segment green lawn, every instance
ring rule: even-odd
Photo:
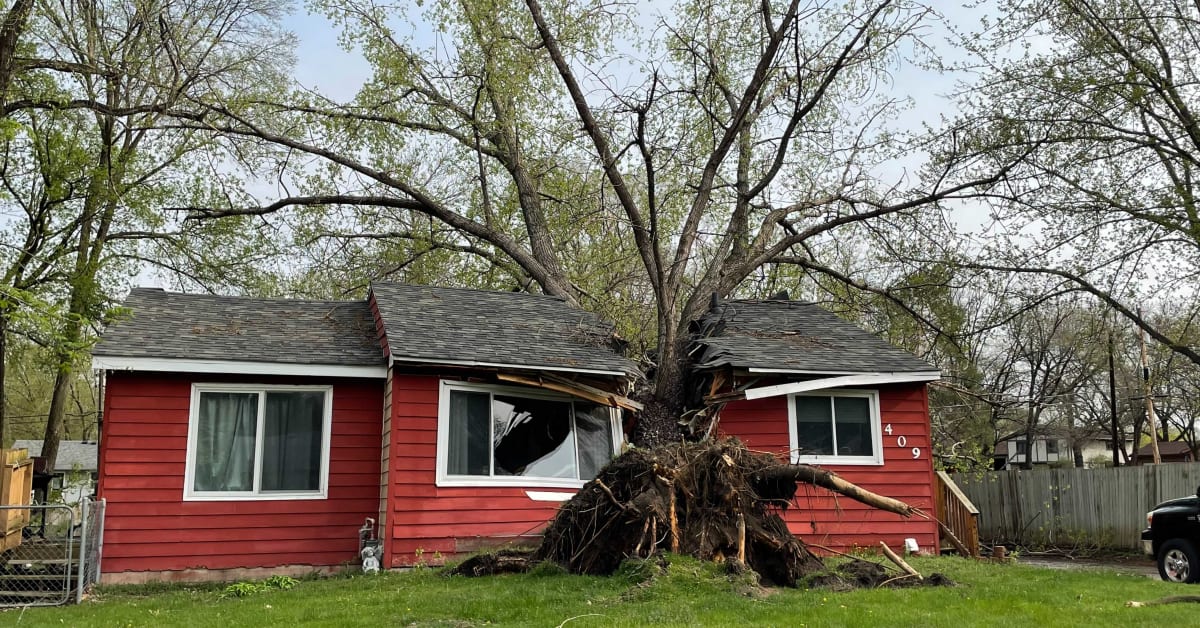
[[[1110,571],[1070,572],[1024,566],[978,563],[955,558],[913,558],[914,567],[926,574],[939,570],[959,584],[948,588],[861,590],[842,593],[818,590],[762,590],[723,575],[718,567],[675,558],[666,573],[645,564],[610,578],[568,576],[549,572],[475,579],[447,578],[432,570],[302,581],[290,590],[272,590],[240,598],[222,595],[221,586],[120,587],[101,589],[90,601],[72,607],[16,609],[0,614],[0,626],[186,626],[190,628],[244,626],[472,626],[481,625],[574,627],[649,625],[926,626],[1111,626],[1195,625],[1200,605],[1178,604],[1145,608],[1126,608],[1124,602],[1199,593],[1200,589]]]

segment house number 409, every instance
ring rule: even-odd
[[[907,438],[903,435],[899,435],[896,439],[897,446],[903,448],[907,446]],[[913,458],[916,459],[920,457],[921,451],[920,447],[913,447],[911,450]],[[893,429],[891,424],[887,424],[884,429],[884,430],[889,436],[893,434]]]

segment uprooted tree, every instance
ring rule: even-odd
[[[375,245],[376,275],[425,282],[543,291],[614,320],[653,361],[643,412],[631,437],[639,446],[678,441],[683,435],[677,420],[688,411],[682,396],[688,323],[704,312],[712,296],[728,298],[757,273],[788,267],[854,281],[820,261],[822,244],[870,236],[863,223],[965,196],[1001,179],[1004,169],[946,187],[949,173],[929,172],[929,185],[879,181],[870,173],[900,149],[885,124],[896,104],[877,89],[931,11],[903,0],[858,3],[681,1],[670,15],[652,15],[653,8],[594,2],[430,2],[403,17],[370,0],[314,2],[344,29],[345,39],[365,56],[375,72],[351,102],[339,103],[302,91],[285,100],[215,106],[197,127],[264,141],[280,150],[279,198],[222,207],[183,207],[193,219],[276,214],[308,238],[306,250],[319,250],[322,241]],[[632,80],[609,81],[604,67],[625,67]]]
[[[823,562],[789,531],[780,513],[791,505],[802,481],[902,516],[924,515],[907,504],[863,490],[829,471],[808,465],[783,463],[772,454],[751,451],[735,439],[630,450],[615,460],[559,509],[534,554],[513,552],[475,557],[456,567],[452,573],[472,576],[525,570],[538,561],[551,561],[576,574],[611,575],[626,558],[643,558],[665,551],[710,560],[725,561],[735,569],[752,569],[765,583],[794,587],[805,577],[824,570]],[[886,576],[880,569],[871,584],[880,584]]]
[[[870,173],[900,150],[885,125],[895,103],[876,90],[931,11],[904,0],[861,2],[679,2],[671,16],[651,16],[643,6],[568,1],[429,2],[403,17],[371,0],[313,2],[340,25],[352,49],[361,50],[375,72],[351,102],[337,103],[306,91],[278,101],[212,105],[202,122],[180,124],[263,141],[280,151],[279,198],[217,207],[180,207],[194,220],[280,213],[315,251],[323,241],[376,245],[378,277],[542,291],[615,320],[644,351],[650,364],[631,441],[650,452],[627,454],[565,507],[548,534],[541,554],[580,570],[594,569],[589,561],[641,554],[673,534],[681,549],[709,559],[748,542],[746,562],[788,584],[813,558],[772,512],[794,493],[796,481],[834,482],[833,476],[732,450],[729,469],[702,468],[693,458],[710,449],[653,448],[707,435],[719,406],[690,404],[687,357],[688,329],[713,300],[731,296],[756,274],[790,267],[870,289],[821,261],[821,245],[870,235],[867,222],[973,194],[1004,177],[1004,168],[948,186],[949,172],[928,172],[928,185],[878,181]],[[604,76],[606,66],[642,76],[619,82]],[[782,565],[767,565],[768,548],[783,552]],[[601,547],[591,529],[620,544]],[[636,472],[644,462],[654,473]]]

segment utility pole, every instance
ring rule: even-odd
[[[1161,459],[1158,442],[1157,427],[1157,420],[1153,406],[1149,364],[1145,336],[1145,330],[1139,326],[1139,330],[1142,374],[1144,386],[1144,398],[1146,418],[1151,437],[1153,464],[1161,464]],[[1139,319],[1141,318],[1141,311],[1139,307],[1137,314]]]
[[[1118,423],[1114,351],[1114,333],[1111,326],[1108,332],[1108,345],[1109,405],[1112,443],[1113,467],[1120,467],[1120,454],[1124,447],[1124,440],[1119,430]]]

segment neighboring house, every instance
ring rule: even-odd
[[[695,369],[712,376],[714,397],[733,396],[720,414],[719,433],[741,438],[753,449],[790,454],[791,461],[818,464],[869,490],[901,500],[933,514],[934,476],[926,383],[940,377],[936,368],[814,305],[787,301],[729,301],[720,304],[698,322],[700,348]],[[791,530],[810,543],[843,550],[878,547],[880,540],[901,548],[906,538],[914,538],[923,551],[938,551],[937,521],[916,516],[908,520],[820,490],[802,486],[795,506],[784,514]]]
[[[1053,434],[1035,436],[1031,464],[1035,466],[1043,466],[1047,465],[1075,467],[1075,459],[1070,438]],[[1024,434],[1012,436],[997,442],[993,450],[993,470],[1006,470],[1020,468],[1025,461],[1030,449],[1027,445]],[[1101,459],[1111,461],[1113,448],[1112,439],[1101,436],[1088,436],[1078,439],[1085,468],[1090,468],[1094,462]],[[1126,452],[1132,448],[1132,440],[1128,439],[1125,443]]]
[[[1182,441],[1167,441],[1158,443],[1161,463],[1192,462],[1196,459],[1189,445]],[[1151,443],[1137,449],[1137,463],[1141,465],[1153,463],[1153,452]]]
[[[1073,454],[1067,441],[1054,436],[1036,436],[1033,442],[1031,464],[1040,466],[1060,463],[1073,466]],[[1002,470],[1018,468],[1025,463],[1031,451],[1024,435],[1012,437],[998,442],[993,450],[994,470]]]
[[[1111,465],[1113,453],[1113,439],[1109,437],[1096,436],[1085,439],[1082,444],[1081,450],[1085,466],[1091,468],[1095,463],[1104,460],[1103,466]],[[1127,437],[1122,444],[1125,454],[1129,454],[1134,449],[1134,440]],[[1124,465],[1125,456],[1121,455],[1121,460]]]
[[[67,440],[60,442],[54,468],[47,471],[55,476],[50,480],[50,490],[59,492],[61,502],[69,504],[76,504],[84,497],[92,493],[97,479],[98,463],[98,444],[94,441],[79,441]],[[13,449],[27,449],[30,457],[40,457],[44,440],[18,439],[13,444]]]
[[[610,326],[556,298],[538,295],[375,283],[365,301],[302,301],[190,295],[135,288],[125,303],[131,316],[110,326],[95,349],[93,367],[104,370],[105,388],[99,493],[107,502],[102,569],[105,582],[241,577],[357,562],[358,531],[368,518],[378,521],[385,567],[403,567],[524,537],[535,538],[556,509],[618,452],[624,439],[622,408],[637,407],[623,396],[638,371],[624,356]],[[937,377],[932,368],[814,306],[784,302],[729,303],[712,315],[727,321],[705,338],[699,370],[722,379],[712,392],[727,395],[735,385],[747,399],[727,403],[720,429],[760,448],[786,452],[809,442],[794,458],[827,465],[865,487],[930,510],[932,491],[928,414],[923,382]],[[908,521],[815,491],[802,491],[787,518],[794,531],[835,549],[914,537],[925,550],[937,547],[936,523],[916,518]],[[768,324],[745,328],[742,313],[754,311]]]

